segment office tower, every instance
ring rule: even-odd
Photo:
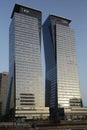
[[[0,115],[3,115],[4,113],[5,106],[6,98],[7,86],[8,76],[8,72],[4,72],[0,73]]]
[[[44,95],[43,91],[44,91],[42,80],[41,60],[41,54],[40,50],[41,44],[41,25],[42,13],[38,10],[33,9],[31,8],[25,7],[21,5],[16,4],[12,13],[11,18],[12,20],[10,25],[9,36],[9,75],[8,92],[7,109],[6,111],[11,113],[16,117],[24,117],[29,119],[46,118],[49,116],[48,108],[45,108]]]
[[[75,40],[74,31],[69,25],[71,21],[71,20],[57,16],[53,15],[50,15],[44,23],[43,26],[43,30],[44,48],[45,53],[46,71],[46,106],[50,106],[51,110],[57,110],[57,108],[76,107],[80,107],[82,106],[82,102],[80,93],[80,89],[79,85],[77,67],[76,55]],[[50,98],[49,102],[47,102],[49,98]],[[48,89],[49,91],[50,89],[50,95],[49,93]],[[54,113],[56,113],[55,111]]]

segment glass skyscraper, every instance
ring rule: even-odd
[[[76,55],[75,40],[74,31],[71,27],[70,29],[69,22],[70,24],[71,20],[57,16],[53,15],[50,15],[44,23],[43,26],[43,30],[44,48],[45,53],[46,71],[46,106],[48,106],[53,110],[57,108],[76,107],[81,107],[82,105],[82,99],[81,99],[79,83],[78,76],[77,64]]]
[[[41,54],[40,50],[41,44],[41,23],[42,15],[41,11],[26,7],[16,4],[12,13],[11,18],[12,20],[10,25],[9,36],[9,79],[8,86],[7,105],[7,109],[6,111],[14,114],[15,117],[24,117],[32,119],[32,118],[36,119],[37,118],[45,118],[49,116],[49,113],[48,108],[45,108],[44,95],[43,91],[44,91],[43,87],[42,78],[41,59]]]

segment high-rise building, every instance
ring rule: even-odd
[[[0,73],[0,114],[3,115],[4,114],[5,104],[6,100],[7,86],[8,76],[8,72],[4,72]]]
[[[8,87],[7,104],[6,106],[7,110],[5,110],[9,113],[13,113],[15,117],[24,117],[32,119],[42,118],[46,118],[50,115],[49,114],[48,108],[45,107],[44,94],[44,90],[42,78],[41,59],[41,51],[40,53],[41,45],[41,27],[42,15],[41,11],[34,9],[26,7],[16,4],[12,13],[11,18],[12,20],[10,25],[9,36],[9,78]]]
[[[70,24],[71,20],[61,17],[53,15],[50,15],[44,23],[43,26],[43,30],[44,48],[45,53],[46,71],[46,106],[49,106],[51,110],[53,110],[55,114],[57,109],[57,108],[76,107],[81,107],[82,105],[82,101],[80,93],[79,81],[78,79],[77,60],[76,55],[75,40],[74,31],[71,27],[70,29],[69,22]],[[49,93],[48,89],[49,91],[50,89],[50,95]],[[49,101],[47,100],[50,99]]]

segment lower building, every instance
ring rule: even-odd
[[[6,97],[7,86],[8,76],[8,72],[2,72],[4,73],[0,73],[0,114],[3,115],[5,107]]]
[[[27,120],[27,119],[30,120],[28,119],[33,120],[49,120],[49,108],[48,107],[46,108],[47,107],[39,108],[39,107],[35,109],[22,109],[20,110],[18,109],[15,114],[17,116],[14,118],[18,119],[17,118],[19,119],[20,118]],[[27,115],[27,116],[26,117],[26,115]]]
[[[71,107],[73,108],[65,108],[64,111],[64,115],[65,113],[64,118],[66,120],[85,120],[86,119],[87,121],[87,108],[86,107],[80,108],[76,107],[76,108]]]

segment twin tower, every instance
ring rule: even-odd
[[[45,58],[46,67],[45,76],[45,100],[44,97],[44,91],[42,75],[41,62],[41,41],[42,13],[38,10],[26,7],[16,4],[13,10],[11,17],[12,20],[10,25],[9,36],[9,76],[7,92],[6,111],[6,113],[8,113],[12,114],[16,117],[24,117],[30,119],[38,119],[42,118],[46,119],[49,118],[49,107],[50,109],[50,113],[55,115],[55,113],[57,113],[58,108],[81,107],[82,103],[78,79],[78,73],[77,69],[76,52],[74,34],[74,30],[69,27],[69,23],[72,21],[58,16],[52,15],[50,15],[44,23],[43,26],[43,34]]]

